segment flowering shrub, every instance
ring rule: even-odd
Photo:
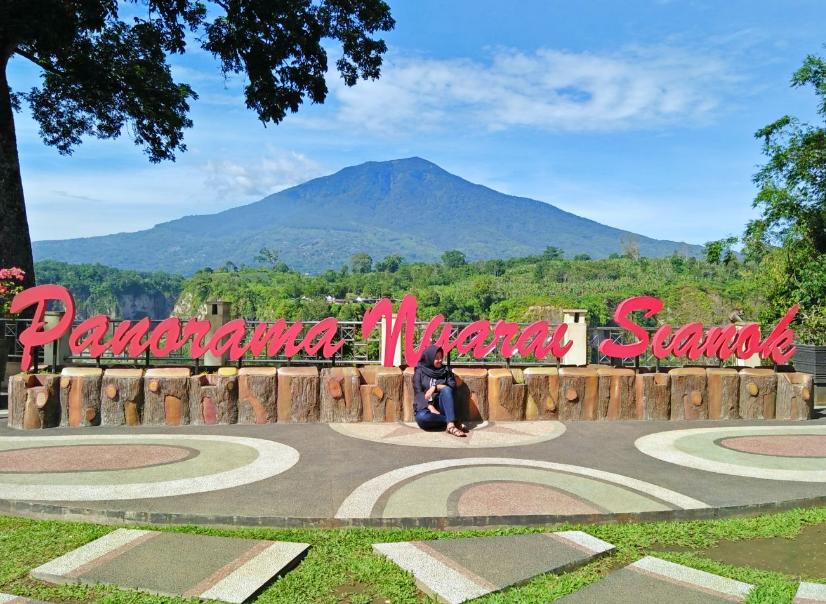
[[[23,289],[22,283],[24,279],[25,274],[22,269],[15,267],[9,268],[0,268],[0,317],[8,316],[11,302],[15,295]]]

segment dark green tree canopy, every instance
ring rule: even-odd
[[[747,234],[754,242],[765,241],[782,244],[797,240],[807,240],[816,254],[826,254],[826,124],[808,124],[786,115],[758,131],[755,136],[763,141],[763,152],[769,159],[755,175],[754,181],[761,188],[753,204],[762,210],[761,218],[748,224]],[[817,112],[826,121],[826,62],[823,58],[810,55],[793,75],[791,83],[793,87],[811,86],[817,96]]]
[[[183,130],[193,124],[187,116],[190,100],[198,97],[190,86],[173,80],[167,59],[170,54],[182,54],[193,39],[216,58],[224,73],[246,73],[245,102],[265,122],[280,123],[288,111],[295,112],[306,98],[315,103],[325,102],[328,55],[321,42],[326,38],[340,41],[343,53],[336,66],[347,85],[354,85],[359,78],[377,78],[386,44],[370,34],[391,29],[395,24],[383,0],[215,0],[210,2],[187,0],[133,0],[124,4],[113,0],[6,0],[0,3],[0,49],[5,59],[16,53],[43,68],[42,86],[17,95],[14,102],[28,101],[45,142],[68,154],[85,134],[105,138],[117,137],[127,125],[136,143],[144,147],[151,161],[174,159],[175,151],[184,151]],[[119,12],[125,10],[141,15],[123,19]]]
[[[443,253],[441,257],[442,263],[449,268],[455,268],[466,264],[466,257],[464,253],[459,250],[448,250]]]
[[[174,160],[176,152],[184,151],[183,130],[193,125],[188,113],[196,92],[187,84],[173,80],[168,56],[183,53],[191,43],[213,55],[224,74],[245,73],[245,103],[265,124],[282,122],[288,111],[295,112],[306,99],[318,104],[326,100],[328,57],[322,41],[329,38],[341,44],[342,53],[335,66],[347,85],[354,85],[359,78],[377,78],[386,44],[372,35],[395,26],[387,4],[382,0],[0,0],[0,217],[0,267],[17,266],[26,271],[26,285],[34,285],[34,271],[13,116],[27,102],[45,143],[68,155],[85,137],[116,138],[126,129],[152,162]],[[26,91],[12,91],[5,71],[12,56],[28,60],[42,69],[41,85]]]
[[[763,141],[763,151],[768,159],[753,178],[759,189],[753,205],[761,210],[761,217],[749,223],[744,236],[746,259],[760,262],[759,274],[766,297],[764,320],[772,320],[780,316],[793,304],[801,305],[795,332],[803,343],[826,344],[826,123],[809,124],[787,115],[759,130],[755,136]],[[810,54],[793,76],[790,84],[794,87],[812,86],[817,98],[817,113],[826,121],[826,60]]]

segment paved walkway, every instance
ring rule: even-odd
[[[286,525],[471,525],[604,519],[610,514],[643,518],[708,517],[763,506],[826,503],[826,419],[807,422],[532,422],[481,424],[465,440],[403,424],[294,424],[169,428],[113,428],[53,429],[35,432],[10,431],[0,419],[0,512],[106,521]]]

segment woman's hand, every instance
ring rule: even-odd
[[[439,415],[441,414],[439,410],[433,405],[431,404],[432,405],[428,405],[428,409],[431,413]]]
[[[441,390],[447,387],[446,384],[437,384],[436,386],[437,390]]]
[[[437,389],[435,385],[428,388],[429,389],[425,392],[425,396],[424,394],[426,400],[431,400]]]

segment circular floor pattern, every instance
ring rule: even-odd
[[[805,482],[826,482],[826,425],[811,425],[807,426],[759,426],[704,428],[668,431],[647,435],[636,440],[635,445],[643,454],[677,465],[722,474],[773,480]]]
[[[12,450],[0,451],[0,473],[82,472],[93,471],[121,470],[161,465],[181,461],[195,456],[199,451],[186,447],[142,444],[73,445],[44,447],[43,446]]]
[[[74,501],[119,500],[173,496],[220,490],[247,484],[275,476],[291,468],[299,459],[299,452],[284,444],[261,439],[216,435],[127,434],[123,435],[83,435],[36,437],[0,437],[0,498],[36,501]],[[22,473],[18,467],[9,472],[8,463],[16,460],[30,471]],[[54,461],[55,466],[45,468],[36,458]]]
[[[385,518],[526,515],[533,514],[559,515],[636,512],[707,508],[705,503],[659,486],[625,476],[586,467],[524,459],[494,458],[467,458],[429,462],[400,468],[375,477],[356,488],[339,507],[335,518]]]
[[[395,445],[434,448],[493,448],[530,445],[550,440],[561,436],[565,431],[565,425],[556,421],[522,421],[500,423],[484,422],[473,427],[465,438],[458,438],[441,431],[424,431],[414,423],[340,423],[330,424],[331,428],[340,434],[359,439]]]

